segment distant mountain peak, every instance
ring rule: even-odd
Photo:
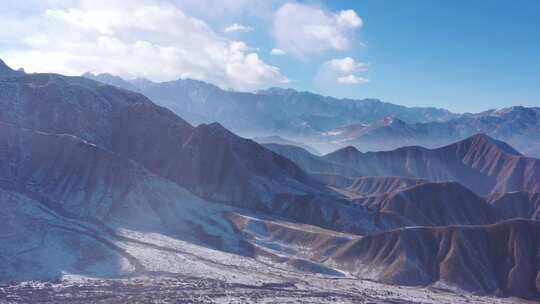
[[[348,146],[341,149],[342,151],[350,153],[350,152],[355,153],[360,153],[360,152],[356,147],[352,146]]]
[[[109,73],[105,73],[95,74],[91,72],[87,72],[81,75],[81,77],[82,77],[103,83],[110,85],[111,85],[132,91],[139,91],[138,88],[129,82],[120,77]]]
[[[490,142],[494,140],[494,139],[487,135],[488,134],[482,133],[478,133],[473,135],[468,138],[464,139],[464,141],[471,140],[471,141],[475,141]]]
[[[1,59],[0,60],[0,77],[7,76],[14,76],[18,75],[23,74],[25,73],[22,71],[16,71],[12,69]]]
[[[345,147],[337,150],[333,152],[326,155],[325,157],[329,158],[330,159],[335,158],[342,159],[352,159],[356,157],[357,155],[362,154],[356,147],[352,146],[347,146]]]
[[[148,79],[143,77],[139,77],[129,81],[130,83],[139,88],[142,89],[146,88],[154,84],[155,83]]]
[[[472,147],[475,146],[495,146],[500,149],[504,152],[511,155],[517,156],[521,156],[521,153],[516,150],[505,142],[497,140],[483,133],[478,133],[455,144],[464,144]]]
[[[202,124],[198,126],[197,126],[196,130],[205,133],[212,134],[214,137],[219,138],[234,138],[237,136],[231,132],[218,122],[214,122],[212,123],[206,124]]]
[[[267,89],[259,90],[255,91],[256,94],[263,95],[288,95],[292,94],[297,93],[299,92],[294,89],[290,88],[275,87],[271,87]]]
[[[0,70],[8,69],[10,70],[12,69],[8,67],[10,66],[6,66],[8,65],[1,59],[0,60]]]
[[[511,117],[518,118],[530,116],[539,115],[540,113],[540,108],[536,107],[514,106],[510,107],[506,107],[489,111],[488,110],[489,116],[502,117]]]
[[[93,79],[102,79],[102,80],[106,79],[120,81],[125,81],[124,79],[119,76],[114,75],[109,73],[105,73],[95,74],[91,72],[86,72],[80,77],[83,77]]]

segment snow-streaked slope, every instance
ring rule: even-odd
[[[0,200],[2,204],[0,211],[0,225],[1,229],[0,238],[0,281],[4,282],[14,280],[19,281],[40,279],[47,280],[55,280],[66,274],[74,274],[105,277],[123,275],[135,271],[135,266],[114,244],[101,241],[101,237],[86,232],[77,225],[65,220],[36,201],[19,193],[0,189]]]
[[[135,161],[151,172],[172,181],[204,198],[254,209],[261,208],[268,209],[273,197],[279,193],[305,193],[325,192],[316,181],[311,179],[291,161],[264,148],[255,142],[237,136],[216,123],[194,127],[170,111],[154,104],[143,95],[80,77],[69,77],[53,74],[21,74],[15,77],[1,78],[0,83],[0,121],[19,127],[55,134],[68,134],[115,153],[120,157]],[[62,187],[51,180],[52,187]]]
[[[238,256],[237,263],[245,263],[244,258],[256,258],[260,251],[233,222],[234,214],[248,214],[252,211],[232,207],[228,204],[209,202],[196,196],[172,181],[153,174],[137,163],[71,135],[60,135],[34,131],[0,123],[0,189],[19,195],[22,200],[31,200],[27,205],[33,210],[43,210],[37,217],[47,223],[49,219],[44,217],[51,214],[66,226],[67,234],[92,235],[98,245],[112,248],[116,255],[128,259],[135,272],[166,272],[172,270],[183,273],[197,271],[192,275],[200,275],[207,272],[204,265],[218,266],[233,258],[231,254]],[[401,219],[370,211],[333,196],[300,195],[289,192],[284,192],[271,199],[267,216],[280,215],[289,219],[293,225],[303,222],[315,223],[323,227],[341,230],[367,233],[401,225]],[[79,258],[79,243],[74,243],[72,248],[53,238],[51,246],[60,246],[59,252],[74,256],[72,262],[84,268],[92,263]],[[43,259],[38,255],[28,259],[29,264],[35,263],[58,269],[59,274],[70,266]],[[15,269],[21,266],[15,255],[4,259]],[[291,257],[295,262],[290,267],[295,269],[311,262]],[[33,221],[10,211],[6,211],[15,219],[29,223]],[[42,231],[37,230],[28,232],[32,239],[40,239]],[[48,250],[37,244],[35,252]],[[20,268],[31,278],[34,273]],[[201,260],[205,261],[203,266],[198,264]],[[122,274],[120,270],[110,274]],[[5,276],[8,280],[16,277]]]

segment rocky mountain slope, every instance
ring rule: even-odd
[[[182,274],[183,263],[174,261],[176,254],[187,254],[180,248],[191,247],[199,252],[197,259],[213,259],[217,253],[233,253],[247,258],[268,257],[278,262],[284,259],[290,260],[292,269],[310,267],[335,275],[341,273],[284,250],[279,250],[280,257],[274,255],[275,247],[257,247],[257,243],[233,225],[233,218],[249,216],[265,224],[273,214],[289,218],[293,227],[300,222],[312,222],[324,227],[363,232],[391,228],[384,218],[395,219],[394,227],[400,226],[398,217],[370,212],[363,208],[355,208],[337,200],[332,201],[324,197],[307,198],[288,194],[275,203],[276,210],[269,213],[251,212],[247,209],[238,209],[225,204],[205,201],[171,181],[151,173],[139,164],[72,135],[48,133],[21,128],[2,123],[0,127],[0,196],[6,203],[0,214],[0,218],[5,219],[0,239],[6,242],[0,249],[2,268],[0,280],[55,279],[65,272],[83,275],[100,276],[142,275],[154,271],[168,271],[176,268]],[[58,256],[58,261],[45,257],[49,251]],[[340,234],[329,229],[328,234]],[[164,257],[152,257],[156,252]]]
[[[378,195],[392,192],[405,189],[414,186],[426,183],[429,180],[421,179],[406,178],[394,176],[378,176],[376,177],[362,177],[356,178],[350,186],[345,189],[359,196],[365,196]]]
[[[496,211],[498,217],[502,219],[519,218],[529,218],[537,220],[540,220],[540,193],[536,192],[532,192],[516,191],[518,192],[500,193],[495,193],[488,198],[488,201]]]
[[[457,183],[447,182],[434,183],[429,182],[411,186],[407,188],[377,195],[364,196],[353,199],[354,202],[372,209],[398,215],[409,220],[411,225],[418,226],[476,225],[495,223],[496,219],[490,205],[467,188]]]
[[[423,179],[434,181],[455,181],[461,183],[480,195],[485,196],[491,193],[519,191],[537,192],[540,178],[540,160],[523,156],[506,143],[495,140],[483,134],[479,134],[463,140],[437,149],[429,149],[417,146],[404,147],[390,151],[370,152],[364,153],[351,146],[320,157],[313,155],[302,149],[276,145],[267,145],[270,149],[291,159],[306,171],[318,177],[328,185],[344,188],[351,186],[355,178],[362,177],[389,177],[394,176],[402,178]]]
[[[540,292],[538,254],[540,250],[540,222],[528,220],[514,220],[493,225],[483,226],[455,226],[436,228],[405,228],[377,234],[352,241],[338,250],[332,258],[333,263],[351,270],[361,276],[393,284],[406,285],[424,285],[433,283],[448,288],[486,294],[511,295],[537,300]]]
[[[497,141],[485,135],[479,134],[459,142],[443,147],[432,150],[420,147],[405,147],[390,151],[363,153],[352,147],[345,148],[324,156],[324,160],[342,165],[347,164],[363,176],[400,176],[414,178],[422,178],[434,181],[456,181],[466,186],[478,194],[485,195],[496,192],[527,191],[538,191],[540,176],[540,161],[537,159],[525,157],[503,142]]]
[[[0,82],[0,121],[26,128],[60,134],[70,134],[138,162],[153,173],[173,181],[197,194],[210,199],[239,204],[254,200],[262,204],[269,201],[270,194],[291,191],[301,193],[316,191],[316,183],[310,180],[306,174],[289,160],[264,148],[252,141],[238,137],[218,124],[201,125],[193,127],[170,111],[154,104],[142,95],[82,78],[48,74],[23,74],[17,77],[3,78]]]

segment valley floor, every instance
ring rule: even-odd
[[[300,279],[283,277],[280,282],[254,282],[253,284],[229,283],[219,280],[175,275],[158,274],[118,279],[96,279],[73,276],[66,276],[62,281],[51,283],[37,282],[33,281],[0,287],[0,303],[393,303],[397,304],[422,303],[491,303],[495,304],[516,303],[532,303],[514,298],[502,298],[480,297],[472,295],[462,295],[438,289],[411,288],[385,285],[369,281],[338,278],[305,277]]]

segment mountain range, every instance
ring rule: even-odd
[[[206,82],[189,79],[181,79],[174,81],[158,83],[143,79],[137,79],[128,81],[109,74],[97,74],[85,73],[83,77],[140,92],[162,106],[169,108],[182,117],[186,117],[192,124],[207,123],[217,121],[233,131],[243,134],[280,135],[315,135],[326,130],[341,126],[359,122],[370,122],[390,116],[396,116],[411,122],[421,122],[445,120],[458,116],[445,110],[434,108],[409,108],[388,103],[373,99],[356,100],[348,99],[339,99],[319,95],[308,92],[299,92],[293,89],[273,88],[251,92],[240,92],[224,90]]]
[[[369,124],[355,124],[337,128],[323,133],[320,138],[322,142],[332,142],[342,146],[353,145],[364,151],[391,150],[404,145],[417,145],[434,148],[469,137],[477,133],[483,133],[497,139],[502,140],[514,146],[523,154],[535,157],[540,157],[540,108],[534,107],[530,108],[519,106],[494,110],[492,110],[473,115],[469,115],[444,121],[437,121],[417,123],[408,123],[398,118],[391,117]]]
[[[426,303],[474,301],[488,303],[496,296],[540,300],[540,228],[539,224],[540,160],[523,155],[508,144],[481,133],[436,149],[408,146],[390,151],[364,153],[350,146],[322,156],[310,153],[298,142],[277,138],[253,140],[241,137],[226,127],[243,128],[252,124],[261,130],[289,130],[317,134],[336,125],[399,114],[418,122],[454,119],[455,115],[443,110],[428,108],[407,108],[374,101],[341,100],[288,90],[274,89],[252,93],[228,92],[201,82],[189,80],[158,84],[143,80],[128,82],[109,75],[112,85],[82,77],[14,71],[0,61],[0,196],[3,207],[0,211],[0,271],[1,293],[13,290],[13,295],[49,295],[50,288],[66,291],[66,297],[77,295],[69,286],[88,290],[113,285],[118,293],[135,278],[162,291],[174,279],[190,286],[192,292],[208,288],[216,298],[238,290],[251,290],[250,297],[287,294],[299,301],[318,294],[318,301],[358,302],[415,303],[422,294]],[[236,126],[207,121],[219,117]],[[182,110],[192,120],[188,122],[178,115]],[[285,111],[292,102],[298,112]],[[412,286],[406,290],[387,284]],[[24,283],[42,279],[50,283]],[[167,109],[165,95],[171,103]]]
[[[540,108],[514,107],[490,110],[474,114],[470,113],[456,114],[443,109],[428,107],[406,107],[371,99],[356,100],[350,99],[339,99],[291,89],[273,88],[252,92],[239,92],[224,90],[211,84],[191,79],[187,79],[158,83],[143,79],[127,80],[108,74],[95,74],[85,73],[84,77],[142,93],[160,105],[170,109],[193,124],[218,122],[234,132],[249,137],[283,138],[308,145],[321,152],[327,153],[351,145],[362,151],[372,151],[389,150],[408,145],[416,145],[432,148],[446,145],[466,138],[478,133],[484,133],[496,139],[507,142],[515,147],[523,154],[534,157],[540,157],[540,114]],[[284,143],[277,140],[272,143]]]
[[[370,152],[363,153],[351,146],[336,151],[320,157],[315,156],[300,148],[288,146],[277,148],[271,145],[267,147],[295,161],[305,170],[318,176],[323,180],[329,176],[340,176],[339,180],[348,180],[351,184],[355,178],[365,176],[397,176],[409,178],[419,178],[434,181],[455,181],[465,185],[479,195],[486,196],[492,194],[519,191],[539,192],[538,181],[540,181],[540,160],[533,158],[525,157],[505,143],[491,138],[482,134],[478,134],[464,140],[440,148],[429,149],[417,146],[403,147],[392,151]]]

